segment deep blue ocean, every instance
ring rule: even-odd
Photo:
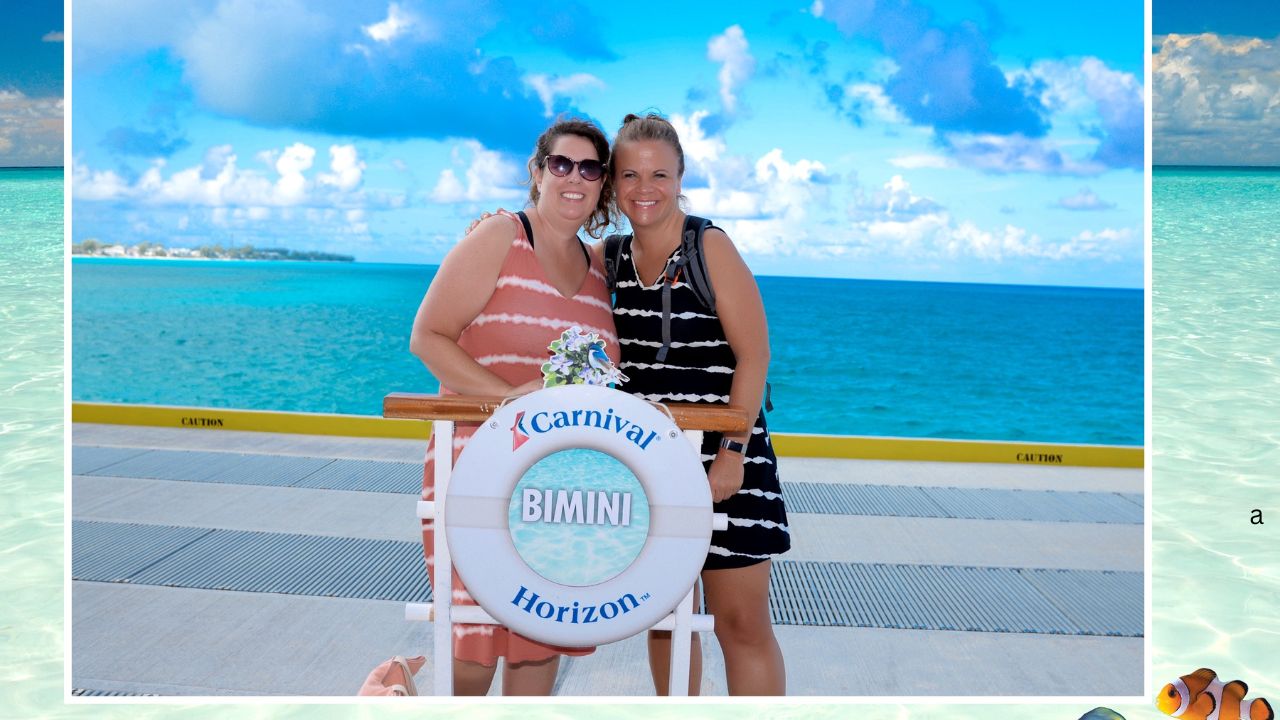
[[[1143,297],[1142,290],[759,277],[770,324],[772,400],[771,427],[782,432],[1141,445],[1143,437]],[[171,261],[77,258],[72,263],[72,396],[74,400],[380,415],[382,396],[393,391],[435,392],[439,384],[407,349],[412,320],[436,266],[254,261]]]

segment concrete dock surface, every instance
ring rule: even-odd
[[[404,603],[426,592],[415,506],[426,442],[76,423],[72,432],[72,689],[79,695],[142,694],[193,696],[353,696],[370,669],[393,654],[432,656],[432,626],[404,620]],[[1143,472],[1135,469],[1028,466],[1002,464],[870,461],[785,457],[779,459],[794,548],[774,562],[774,627],[786,661],[789,696],[1143,696]],[[653,696],[643,634],[562,662],[555,694],[567,696]],[[703,634],[703,695],[726,695],[723,666],[713,633]],[[402,576],[423,578],[407,584],[344,557],[357,552]],[[416,677],[420,694],[433,692],[429,665]],[[232,551],[245,553],[241,568],[217,567]],[[896,601],[895,586],[911,585],[910,599]]]

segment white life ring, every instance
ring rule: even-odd
[[[694,583],[707,556],[712,528],[712,501],[699,455],[669,417],[646,401],[619,391],[596,386],[570,385],[535,391],[502,407],[477,430],[458,459],[447,490],[444,514],[447,540],[455,567],[475,600],[499,622],[532,639],[563,646],[589,646],[617,641],[649,628],[672,611]],[[523,560],[512,539],[508,517],[514,489],[521,478],[536,462],[557,451],[578,448],[595,450],[616,458],[632,471],[648,499],[649,532],[634,562],[614,576],[591,586],[566,585],[544,578]]]

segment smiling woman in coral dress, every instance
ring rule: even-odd
[[[609,147],[603,132],[592,123],[566,119],[555,124],[539,137],[528,165],[531,183],[530,206],[522,215],[501,212],[482,221],[444,258],[414,320],[410,349],[441,382],[441,394],[511,396],[542,388],[541,364],[547,359],[547,346],[574,324],[605,339],[611,361],[618,362],[618,343],[600,261],[577,236],[582,229],[597,237],[609,223],[613,196],[604,165]],[[587,655],[593,648],[562,648],[536,642],[498,625],[454,625],[454,695],[484,695],[489,691],[499,658],[504,658],[503,695],[550,695],[562,654]],[[478,426],[457,422],[453,449],[454,461]],[[434,438],[428,448],[422,498],[433,498]],[[423,521],[423,536],[428,570],[434,573],[433,522]],[[475,604],[455,572],[453,594],[455,604]]]

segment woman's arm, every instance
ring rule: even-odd
[[[730,394],[729,404],[746,410],[752,425],[760,411],[770,357],[767,321],[759,290],[754,277],[727,235],[716,227],[704,232],[703,245],[710,277],[716,297],[717,313],[736,361]],[[746,456],[720,448],[709,472],[714,501],[721,501],[737,492],[742,482],[742,465]],[[749,428],[746,432],[725,433],[725,437],[747,444],[752,433]]]
[[[514,387],[479,364],[457,344],[461,333],[480,313],[492,295],[504,261],[516,233],[510,217],[494,216],[484,220],[463,238],[444,258],[418,310],[413,326],[410,343],[410,351],[420,359],[443,386],[462,394],[503,396],[513,394]]]

